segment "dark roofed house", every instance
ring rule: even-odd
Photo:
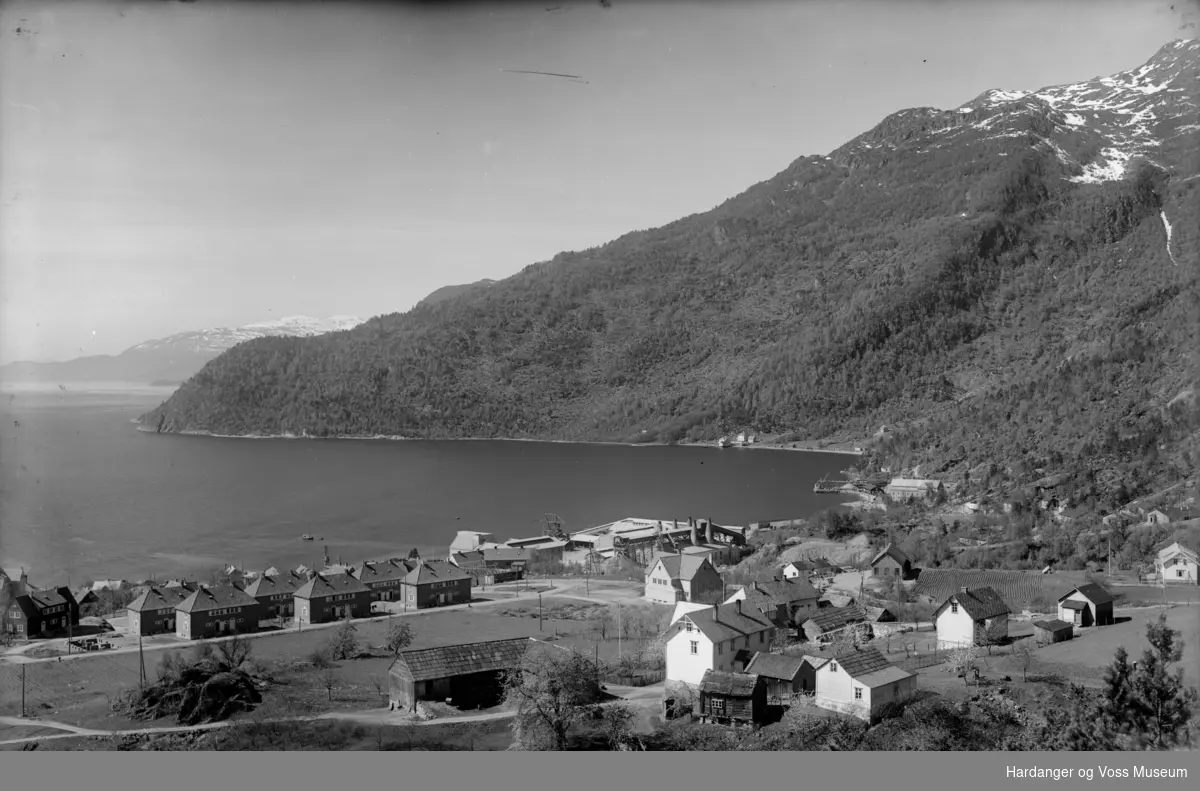
[[[1035,641],[1040,645],[1055,643],[1071,639],[1073,635],[1073,624],[1057,619],[1033,621],[1032,624],[1035,628]]]
[[[400,600],[404,599],[405,581],[418,559],[406,562],[404,559],[395,558],[386,560],[362,562],[351,573],[371,590],[374,599],[383,601]]]
[[[1111,625],[1114,620],[1114,597],[1099,584],[1089,583],[1072,589],[1058,599],[1058,619],[1083,627],[1095,625]]]
[[[742,586],[726,600],[726,603],[741,599],[770,617],[778,627],[783,628],[802,622],[818,609],[820,594],[807,580],[800,578],[779,578],[769,581],[757,582]]]
[[[99,598],[96,592],[90,586],[85,586],[76,590],[74,594],[75,599],[78,605],[82,608],[89,605],[95,605],[99,603]]]
[[[263,619],[284,619],[293,618],[295,611],[295,593],[309,582],[307,575],[292,571],[269,575],[265,573],[255,578],[243,587],[246,593],[255,598],[260,606],[260,614]]]
[[[144,635],[163,633],[174,633],[177,613],[176,608],[195,591],[182,587],[169,588],[151,587],[133,599],[127,607],[128,631],[133,634]]]
[[[849,714],[870,721],[877,717],[884,706],[913,693],[916,689],[917,675],[892,664],[875,647],[857,647],[839,653],[817,668],[815,704],[820,707]]]
[[[767,694],[764,679],[757,675],[707,670],[702,677],[696,702],[695,712],[703,722],[711,721],[724,724],[745,725],[765,722],[767,711]]]
[[[405,578],[405,595],[406,606],[419,609],[468,603],[471,601],[472,577],[468,572],[446,561],[427,561],[419,560],[407,561],[411,570]]]
[[[295,619],[302,624],[318,623],[350,618],[361,618],[371,615],[372,591],[363,583],[350,574],[315,574],[294,592]]]
[[[201,639],[218,635],[257,632],[261,619],[260,608],[256,599],[237,587],[230,585],[216,585],[205,587],[200,587],[185,598],[176,607],[175,634],[184,639]]]
[[[890,542],[884,549],[877,554],[870,564],[873,576],[891,579],[898,577],[902,579],[909,577],[912,571],[911,562],[907,555]]]
[[[935,610],[934,615],[939,645],[945,648],[968,644],[983,645],[1005,641],[1008,636],[1008,617],[1011,611],[1000,595],[991,587],[971,588],[963,587],[959,592],[951,595]]]
[[[803,656],[795,656],[758,652],[745,669],[745,673],[762,676],[766,687],[766,701],[769,706],[789,706],[794,696],[799,693],[813,690],[815,668],[807,662]]]
[[[458,709],[487,708],[496,705],[503,699],[505,678],[508,673],[518,670],[526,653],[535,642],[532,638],[515,638],[401,651],[388,671],[390,708],[414,712],[419,701],[450,701]]]
[[[48,636],[65,631],[79,623],[79,608],[70,590],[64,586],[52,590],[36,591],[32,590],[13,599],[4,614],[4,630],[15,637],[29,639]]]

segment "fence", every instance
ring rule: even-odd
[[[640,671],[632,675],[622,675],[618,673],[610,673],[602,676],[602,680],[606,683],[623,686],[643,687],[665,681],[665,669]]]
[[[934,653],[921,655],[912,656],[893,662],[893,664],[909,671],[915,671],[922,668],[934,666],[946,662],[949,655],[947,651],[935,651]]]

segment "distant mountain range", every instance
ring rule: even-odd
[[[986,504],[1059,472],[1068,480],[1054,496],[1089,507],[1127,500],[1200,467],[1200,411],[1182,393],[1194,391],[1200,346],[1200,123],[1200,42],[1167,44],[1143,65],[1109,76],[1030,91],[989,90],[955,109],[902,109],[827,155],[802,156],[773,177],[709,210],[584,251],[564,253],[487,287],[466,288],[329,337],[255,339],[221,355],[142,421],[161,430],[330,436],[493,437],[674,442],[708,440],[741,430],[788,440],[865,440],[871,462],[946,479]]]
[[[294,316],[232,328],[215,328],[179,333],[163,338],[150,340],[132,347],[117,355],[86,356],[63,362],[16,362],[0,367],[0,382],[120,382],[175,386],[193,376],[208,362],[230,348],[249,340],[265,337],[306,337],[347,330],[360,325],[363,320],[356,317],[339,315],[322,320],[303,316]]]

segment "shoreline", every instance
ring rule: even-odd
[[[454,437],[434,438],[408,437],[401,435],[342,435],[318,437],[304,433],[298,434],[287,432],[279,434],[220,434],[205,430],[189,430],[160,432],[141,423],[136,418],[130,420],[140,432],[152,434],[167,434],[185,436],[200,436],[224,439],[271,440],[352,440],[365,441],[494,442],[517,442],[635,447],[700,447],[718,449],[717,442],[624,442],[614,441],[549,439],[502,437]],[[851,456],[863,456],[863,451],[855,449],[803,446],[793,443],[789,446],[760,443],[754,445],[720,448],[724,450],[768,450],[835,454]],[[846,445],[851,443],[830,443],[838,445]]]

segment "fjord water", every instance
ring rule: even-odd
[[[133,393],[91,387],[91,391],[0,390],[0,567],[25,566],[34,584],[78,584],[89,579],[142,579],[207,573],[224,562],[255,569],[320,564],[325,544],[332,558],[351,562],[418,549],[426,556],[443,558],[457,529],[493,532],[497,540],[543,533],[540,522],[546,511],[559,514],[569,532],[630,516],[668,519],[695,516],[733,524],[804,516],[838,502],[812,494],[813,482],[846,466],[851,459],[840,454],[708,448],[490,441],[264,440],[154,434],[139,431],[130,421],[165,400],[171,389],[143,387]],[[324,537],[324,542],[299,540],[303,533]]]

